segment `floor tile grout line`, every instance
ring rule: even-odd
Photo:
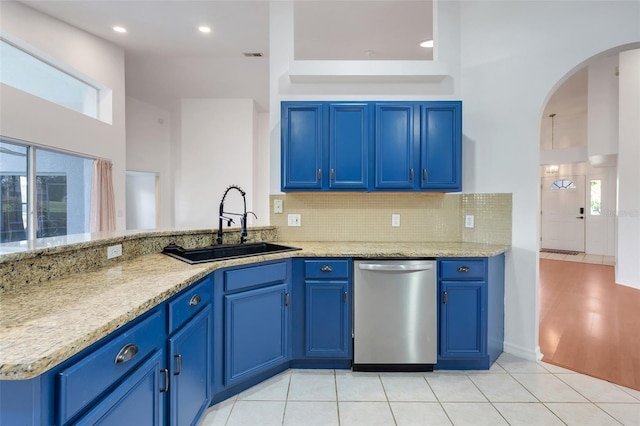
[[[390,403],[389,398],[380,373],[377,374],[377,375],[383,390],[386,399],[387,405],[391,414],[394,424],[395,425],[397,425],[397,422],[395,418],[395,415],[391,406],[391,401]]]
[[[451,425],[455,425],[449,414],[446,410],[437,394],[430,384],[426,375],[423,375],[423,377],[426,382],[428,387],[429,387],[433,394],[436,399],[436,401],[440,407],[440,408],[444,413],[447,418],[451,424]]]

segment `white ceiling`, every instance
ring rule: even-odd
[[[225,98],[254,98],[260,110],[268,111],[269,81],[269,1],[229,0],[169,0],[63,0],[20,0],[24,4],[123,47],[125,53],[127,95],[171,111],[180,98],[198,97]],[[385,0],[299,1],[295,5],[295,59],[350,59],[367,60],[402,59],[431,59],[431,49],[418,48],[417,42],[432,37],[432,0]],[[213,30],[209,35],[196,31],[199,25],[207,25]],[[115,33],[112,28],[115,24],[128,28],[127,34]],[[264,58],[243,57],[243,52],[261,52]]]

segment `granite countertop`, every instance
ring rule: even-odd
[[[190,265],[162,254],[145,255],[111,266],[42,283],[35,286],[3,292],[0,296],[0,380],[12,380],[31,379],[45,372],[176,294],[194,282],[219,268],[293,257],[362,257],[366,258],[405,257],[491,257],[507,251],[510,246],[467,243],[396,243],[342,242],[279,242],[277,243],[303,248],[299,251],[266,255],[194,265]]]

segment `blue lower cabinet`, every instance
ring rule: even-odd
[[[450,258],[438,260],[439,314],[438,362],[435,369],[489,369],[503,350],[504,332],[504,254],[489,258]]]
[[[225,386],[231,386],[252,378],[252,377],[288,361],[287,349],[288,337],[288,322],[287,305],[289,300],[288,287],[286,283],[241,292],[224,296],[225,322],[224,355],[224,362]]]
[[[349,287],[347,281],[305,281],[306,308],[305,317],[305,330],[306,334],[305,345],[305,356],[309,357],[350,358],[351,352],[349,318]]]
[[[170,406],[169,411],[170,425],[184,425],[195,424],[207,408],[211,400],[212,354],[212,337],[213,321],[211,305],[208,305],[198,314],[169,339],[169,373],[171,384],[169,390]]]
[[[351,259],[342,258],[301,259],[293,260],[292,309],[293,320],[292,329],[292,357],[291,366],[295,368],[350,368],[352,353],[351,304]]]
[[[440,357],[445,358],[459,358],[482,357],[485,351],[486,333],[486,320],[482,320],[486,315],[486,283],[480,282],[445,281],[441,283],[440,325]]]
[[[130,425],[147,425],[151,426],[164,424],[164,397],[162,392],[167,390],[166,375],[161,372],[164,361],[164,351],[157,351],[153,356],[131,374],[128,378],[105,397],[93,408],[73,424],[80,425],[111,425],[115,426]]]

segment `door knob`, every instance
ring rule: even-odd
[[[577,216],[576,218],[580,219],[584,219],[584,216]]]

